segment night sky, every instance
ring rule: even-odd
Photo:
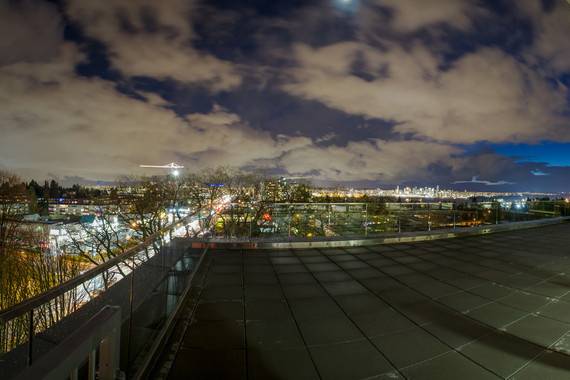
[[[59,178],[63,183],[113,179],[122,174],[141,174],[138,164],[180,163],[192,171],[222,164],[277,175],[305,176],[319,184],[344,184],[367,186],[426,185],[494,191],[570,191],[570,6],[567,1],[385,0],[258,1],[132,0],[0,1],[0,165],[27,178]],[[478,183],[467,183],[475,176]]]

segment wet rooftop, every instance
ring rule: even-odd
[[[553,226],[481,236],[407,244],[382,245],[356,248],[293,250],[209,250],[155,375],[159,378],[180,379],[242,378],[247,379],[366,379],[370,378],[445,379],[570,379],[570,247],[570,223]]]

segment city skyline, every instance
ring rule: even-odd
[[[0,4],[1,31],[0,38],[0,126],[0,169],[8,169],[27,179],[55,178],[63,183],[92,183],[115,180],[119,175],[156,173],[138,165],[177,162],[191,172],[222,165],[277,176],[304,176],[317,185],[354,187],[439,186],[455,190],[511,192],[568,192],[570,181],[570,41],[570,5],[565,1],[430,1],[420,2],[384,0],[336,0],[255,2],[176,0],[160,2],[115,0],[103,2],[30,0]]]

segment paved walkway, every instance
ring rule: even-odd
[[[570,223],[561,225],[476,237],[417,243],[354,248],[268,251],[209,251],[188,305],[187,321],[181,320],[172,339],[169,370],[162,373],[171,379],[366,379],[370,378],[445,379],[569,379],[570,373]]]

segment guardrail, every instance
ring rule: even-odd
[[[16,305],[0,311],[0,324],[5,322],[42,305],[51,300],[73,289],[91,279],[114,267],[137,254],[143,249],[158,241],[162,242],[161,238],[167,233],[174,229],[182,227],[191,217],[186,217],[177,222],[170,225],[148,237],[140,243],[126,250],[121,254],[106,261],[87,271],[82,274],[71,279],[62,284],[52,288],[45,292],[36,296],[30,298]]]
[[[207,239],[194,239],[191,245],[195,248],[254,249],[294,249],[317,248],[332,248],[386,244],[405,243],[450,238],[484,235],[492,233],[525,229],[557,224],[570,221],[570,217],[555,217],[534,220],[482,226],[467,228],[453,228],[411,232],[389,233],[364,236],[347,236],[304,238],[300,237],[282,238],[265,238]]]
[[[44,356],[33,365],[18,375],[17,380],[40,379],[64,379],[69,378],[73,380],[78,378],[78,374],[83,362],[87,359],[87,370],[89,379],[112,380],[116,379],[119,371],[120,351],[121,311],[119,307],[106,306],[60,344]]]
[[[136,380],[142,380],[147,379],[155,364],[162,349],[172,334],[175,327],[177,318],[180,318],[183,310],[184,301],[190,292],[193,278],[195,274],[200,267],[205,256],[207,249],[207,247],[201,256],[194,270],[189,277],[180,295],[180,300],[170,314],[164,323],[162,328],[143,357],[137,371],[133,374],[132,378]]]
[[[0,312],[0,339],[3,343],[0,353],[0,378],[5,379],[11,378],[33,364],[37,358],[47,355],[60,342],[84,322],[95,315],[106,304],[121,306],[123,312],[123,327],[126,338],[122,354],[122,368],[130,369],[149,343],[134,336],[139,328],[155,331],[160,328],[156,321],[162,321],[175,305],[178,296],[183,288],[176,280],[179,276],[187,276],[195,268],[196,254],[188,251],[188,246],[175,239],[168,246],[164,244],[172,239],[169,235],[189,222],[194,216],[189,216],[167,226],[121,254],[56,287]],[[113,279],[102,287],[103,279]]]
[[[258,222],[246,230],[246,225],[231,233],[241,237],[260,237],[285,239],[299,237],[336,236],[344,237],[376,235],[380,233],[429,232],[436,229],[463,228],[470,228],[475,226],[519,222],[559,216],[570,216],[570,203],[562,201],[520,201],[510,204],[502,204],[498,202],[486,202],[458,204],[451,202],[435,202],[413,203],[403,202],[381,203],[336,203],[332,204],[314,203],[291,204],[287,203],[269,206],[262,223]]]

